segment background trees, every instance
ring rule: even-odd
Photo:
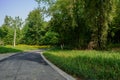
[[[42,38],[42,34],[41,33],[43,32],[41,32],[43,20],[41,15],[39,9],[34,9],[36,10],[31,11],[29,15],[28,16],[27,20],[26,21],[26,25],[27,29],[25,33],[24,40],[25,38],[25,43],[35,45],[33,44],[39,45],[40,43],[40,39]]]
[[[71,45],[78,48],[83,48],[88,46],[89,49],[99,49],[101,50],[106,48],[107,46],[108,31],[110,27],[111,23],[112,21],[113,23],[113,19],[116,14],[117,0],[107,0],[109,1],[101,0],[97,0],[99,1],[93,0],[90,1],[86,0],[80,0],[78,1],[74,0],[70,1],[68,0],[64,1],[60,0],[57,0],[55,5],[53,5],[53,9],[55,7],[53,15],[53,18],[51,20],[55,17],[55,18],[52,25],[53,26],[55,27],[56,26],[55,30],[59,30],[56,32],[59,32],[60,35],[64,35],[60,39],[64,40],[62,42],[66,43],[68,46],[70,42],[70,46]],[[65,21],[69,20],[68,21],[68,22]],[[59,27],[60,26],[62,27]],[[62,31],[59,31],[60,30]]]
[[[6,16],[4,22],[4,24],[0,27],[1,33],[1,39],[4,43],[5,44],[14,44],[14,47],[17,42],[17,45],[20,41],[21,32],[20,27],[22,26],[21,22],[22,24],[22,21],[19,17],[19,16],[14,19],[10,16]]]
[[[23,28],[20,29],[21,23],[22,23],[21,19],[17,16],[14,20],[12,17],[7,16],[5,17],[5,21],[1,28],[0,29],[1,33],[0,34],[1,41],[3,41],[7,44],[12,44],[13,42],[13,33],[14,35],[14,44],[16,40],[17,42],[18,43],[35,45],[48,44],[61,46],[61,48],[70,47],[68,48],[81,49],[87,49],[85,48],[92,49],[98,49],[103,50],[101,49],[106,49],[108,45],[106,44],[119,43],[120,43],[120,35],[119,37],[120,31],[120,25],[119,27],[120,19],[120,7],[119,5],[120,1],[118,0],[92,0],[91,1],[85,0],[39,0],[35,0],[38,4],[38,8],[31,11],[28,16],[23,27]],[[49,18],[47,17],[51,17],[50,21],[45,21],[45,18]],[[15,41],[15,33],[17,34],[16,39]]]
[[[111,22],[114,16],[115,11],[116,7],[116,0],[96,0],[98,1],[94,0],[89,1],[87,0],[83,0],[85,1],[84,5],[85,3],[85,8],[84,8],[86,13],[85,14],[86,20],[88,24],[91,28],[92,32],[91,37],[91,41],[94,43],[91,45],[88,45],[92,47],[92,45],[95,45],[93,48],[104,49],[106,48],[107,37],[108,33],[109,25]]]
[[[120,4],[119,6],[120,2],[120,0],[117,4],[116,11],[116,16],[114,17],[114,21],[113,19],[111,26],[110,24],[108,39],[109,39],[109,42],[111,42],[115,44],[118,43],[116,44],[120,43],[120,34],[119,36],[120,32]]]
[[[68,46],[79,48],[83,48],[86,47],[87,42],[88,44],[87,38],[89,38],[89,34],[87,33],[89,33],[88,28],[85,23],[85,21],[82,14],[83,14],[83,5],[82,1],[78,0],[80,1],[73,0],[71,1],[67,0],[65,1],[61,0],[57,0],[56,4],[51,7],[50,9],[52,13],[52,18],[50,22],[52,27],[52,30],[58,33],[59,33],[59,44],[63,45]],[[88,34],[87,36],[83,36],[87,34]]]

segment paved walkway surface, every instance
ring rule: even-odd
[[[10,56],[11,55],[0,55],[0,80],[67,80],[63,77],[44,61],[39,53],[34,51],[35,52],[30,52],[20,53],[14,54]]]

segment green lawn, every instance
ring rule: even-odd
[[[35,50],[45,48],[49,48],[51,46],[44,46],[30,45],[16,45],[16,47],[11,46],[13,45],[8,45],[6,46],[0,46],[0,54],[7,53],[15,52],[19,52],[31,50]]]
[[[48,51],[44,53],[45,57],[59,67],[68,73],[79,78],[81,78],[86,80],[90,79],[88,80],[120,80],[120,52],[108,51],[93,51],[85,50],[87,51],[71,50],[62,51],[60,50],[52,50],[54,51],[50,50],[52,51]]]

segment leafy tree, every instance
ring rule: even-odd
[[[11,44],[10,42],[11,42],[11,39],[10,39],[12,36],[9,35],[13,32],[11,31],[11,26],[12,26],[12,17],[11,16],[5,16],[5,19],[4,19],[4,24],[1,26],[1,31],[3,31],[1,32],[1,40],[4,42],[4,44],[9,44],[9,43]],[[11,31],[11,32],[10,32]]]
[[[51,45],[49,44],[54,45],[58,43],[58,37],[59,35],[57,33],[48,31],[49,32],[46,32],[45,36],[42,37],[41,42],[43,44],[44,44]]]
[[[118,2],[116,12],[116,16],[114,17],[114,21],[113,19],[111,26],[110,24],[108,39],[109,43],[120,43],[120,34],[119,36],[120,32],[120,4],[119,6],[120,2],[119,0]]]
[[[7,34],[8,32],[8,30],[6,26],[2,26],[1,28],[0,26],[0,45],[4,45],[4,41],[3,40]]]
[[[0,38],[2,39],[7,35],[8,31],[8,30],[6,26],[2,26],[1,28],[0,26]]]
[[[6,16],[4,20],[4,23],[1,27],[1,32],[2,30],[1,37],[1,41],[2,39],[4,43],[7,44],[13,44],[14,41],[14,47],[16,42],[15,43],[16,39],[18,44],[19,42],[19,40],[21,36],[20,33],[21,22],[22,24],[21,20],[22,21],[19,17],[17,17],[14,19],[10,16]],[[16,35],[17,33],[17,37]]]
[[[9,26],[12,26],[12,19],[14,19],[10,16],[8,16],[6,15],[4,20],[4,24],[3,25],[11,27]]]
[[[88,42],[88,40],[87,40],[89,37],[89,28],[86,26],[85,21],[83,14],[83,4],[81,0],[77,1],[75,0],[69,1],[71,0],[57,0],[55,4],[52,6],[51,6],[50,10],[52,14],[52,18],[50,22],[51,27],[52,27],[51,29],[59,34],[59,44],[67,46],[72,46],[78,48],[82,48],[86,46]],[[87,35],[88,34],[88,35],[88,36],[85,36],[83,35]]]
[[[26,25],[27,29],[25,33],[25,36],[24,37],[25,43],[30,44],[34,45],[33,44],[39,45],[40,44],[40,40],[42,37],[41,33],[41,29],[43,24],[41,23],[43,23],[43,19],[40,13],[39,9],[34,9],[36,10],[31,11],[28,16],[26,23],[27,27]]]
[[[51,7],[51,11],[53,12],[52,15],[53,16],[50,22],[51,27],[51,31],[55,32],[59,34],[59,44],[63,47],[65,46],[63,45],[68,45],[70,41],[67,40],[71,40],[70,37],[72,36],[68,33],[71,32],[72,26],[70,25],[73,25],[69,22],[71,22],[71,17],[72,16],[68,15],[69,9],[66,9],[68,8],[64,6],[68,5],[66,3],[61,1],[62,0],[60,0],[56,2],[56,4]]]
[[[88,24],[91,28],[92,33],[91,36],[91,40],[89,46],[90,48],[105,49],[106,47],[107,38],[109,26],[108,25],[113,19],[114,15],[113,17],[114,12],[115,14],[116,0],[84,0],[84,6],[85,6],[84,8],[85,12],[84,14],[86,18]]]
[[[38,8],[30,12],[23,28],[22,31],[23,34],[21,36],[21,30],[20,28],[22,24],[22,20],[18,17],[15,17],[15,19],[11,18],[13,17],[7,16],[5,18],[4,23],[0,29],[0,37],[4,42],[8,44],[12,44],[13,41],[15,47],[15,43],[20,43],[20,39],[22,43],[40,45],[42,44],[61,45],[61,49],[67,46],[79,49],[87,48],[92,49],[99,49],[101,50],[106,49],[107,43],[107,37],[110,41],[108,42],[115,42],[119,43],[120,42],[119,37],[120,39],[119,32],[120,34],[119,22],[120,22],[119,18],[120,14],[119,15],[120,10],[119,5],[117,7],[118,2],[117,3],[118,0],[90,0],[92,1],[86,0],[35,0],[38,4]],[[44,19],[47,16],[51,17],[51,19],[49,22],[45,22]],[[14,42],[13,40],[14,37]]]

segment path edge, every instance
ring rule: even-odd
[[[66,79],[69,80],[77,80],[71,76],[59,68],[48,60],[44,57],[43,52],[40,53],[40,54],[45,61],[56,71]]]

